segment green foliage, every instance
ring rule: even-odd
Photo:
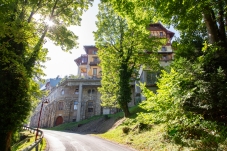
[[[120,1],[116,0],[108,0],[119,14],[127,19],[130,26],[140,26],[151,21],[155,22],[160,21],[165,24],[172,25],[180,31],[181,37],[173,45],[176,53],[174,62],[169,71],[164,71],[158,84],[159,89],[156,94],[152,93],[143,85],[141,86],[143,90],[144,96],[148,99],[140,105],[149,112],[147,113],[140,113],[137,119],[143,123],[167,123],[167,127],[168,136],[176,142],[183,146],[189,146],[198,150],[225,150],[226,141],[225,140],[226,134],[225,129],[220,122],[226,123],[227,115],[226,108],[227,104],[226,95],[227,81],[226,77],[227,69],[226,60],[227,56],[226,51],[227,46],[226,23],[226,1],[221,0],[219,1],[210,0],[194,1],[193,0],[183,1],[178,0],[172,1],[165,0],[161,1],[147,1],[125,0]]]
[[[141,64],[147,65],[150,62],[154,62],[153,66],[158,66],[157,51],[162,43],[161,39],[149,38],[149,32],[145,26],[139,28],[135,26],[130,28],[126,20],[115,13],[111,5],[103,2],[99,6],[99,13],[97,16],[98,20],[97,25],[98,29],[95,33],[96,46],[99,50],[98,55],[101,61],[102,73],[102,86],[99,90],[102,94],[101,98],[103,106],[112,107],[121,107],[125,113],[125,117],[129,115],[127,103],[131,101],[131,88],[130,84],[131,80],[135,80],[137,77],[139,68]],[[146,51],[147,51],[153,54],[149,55]]]
[[[219,144],[225,143],[225,136],[226,138],[225,128],[222,123],[213,122],[215,121],[224,122],[226,117],[223,111],[226,102],[221,97],[225,90],[225,83],[221,82],[225,77],[221,68],[220,68],[214,73],[209,73],[204,70],[205,65],[208,60],[208,56],[198,57],[198,60],[193,62],[180,58],[172,64],[172,67],[169,72],[163,71],[158,83],[158,87],[157,94],[155,94],[146,88],[145,85],[141,85],[144,95],[147,99],[146,101],[142,102],[140,106],[150,112],[146,113],[140,113],[137,119],[140,122],[150,124],[166,123],[167,138],[172,140],[176,143],[185,146],[190,146],[202,150],[206,150],[211,147],[213,151],[223,147]],[[214,86],[220,86],[216,88],[219,93],[219,99],[217,100],[212,99],[213,91]],[[201,58],[206,57],[206,62]],[[208,81],[206,78],[213,79]]]
[[[20,141],[20,134],[18,129],[12,136],[11,146],[12,146]]]
[[[1,1],[0,12],[1,17],[0,20],[0,28],[2,29],[0,32],[0,78],[2,82],[0,87],[1,91],[0,107],[2,108],[0,116],[1,119],[0,148],[6,151],[10,150],[10,140],[11,136],[26,120],[31,110],[36,104],[37,100],[42,93],[38,91],[39,87],[34,81],[45,75],[42,71],[43,65],[41,64],[49,59],[45,57],[49,50],[43,48],[43,45],[46,40],[45,37],[51,39],[55,44],[60,46],[65,52],[77,46],[77,36],[67,29],[68,26],[73,25],[79,25],[83,11],[87,9],[90,2],[87,0],[83,0],[75,2],[67,0],[65,1],[54,0],[48,1],[47,0],[39,1],[34,0],[30,1],[7,0],[5,1]],[[55,22],[54,26],[49,26],[48,21]]]
[[[124,127],[123,126],[122,131],[124,134],[128,134],[130,132],[130,128],[128,127]]]

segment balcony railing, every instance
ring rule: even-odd
[[[92,61],[92,63],[91,61],[89,65],[92,66],[96,66],[101,62],[99,61]]]

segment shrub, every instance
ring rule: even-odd
[[[128,127],[123,127],[122,130],[124,134],[128,134],[130,132],[130,128]]]

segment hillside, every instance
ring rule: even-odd
[[[201,151],[214,150],[218,150],[222,151],[227,150],[227,140],[225,134],[225,129],[218,129],[222,127],[216,127],[214,132],[213,125],[208,125],[211,127],[204,130],[199,127],[198,128],[194,128],[180,132],[172,131],[168,132],[167,127],[167,123],[158,123],[150,125],[141,123],[138,121],[137,116],[139,112],[145,113],[145,111],[140,108],[136,106],[129,110],[133,114],[128,118],[122,118],[124,113],[118,113],[114,115],[102,116],[98,116],[78,123],[74,122],[60,125],[50,129],[57,130],[61,130],[73,132],[78,133],[82,133],[91,134],[101,138],[110,140],[120,144],[123,144],[136,149],[140,151],[150,151],[154,150],[157,151],[161,151],[165,150],[167,151],[190,150],[197,150]]]
[[[109,130],[113,129],[118,126],[118,125],[122,123],[123,119],[116,120],[118,119],[114,118],[110,118],[100,117],[100,118],[93,120],[85,124],[80,124],[77,126],[67,129],[67,130],[79,133],[96,134],[101,134],[107,132]]]

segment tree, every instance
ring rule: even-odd
[[[227,58],[227,36],[226,32],[227,22],[227,8],[226,10],[227,1],[223,0],[206,0],[198,1],[194,0],[182,1],[179,0],[171,1],[166,0],[162,1],[146,1],[126,0],[121,1],[113,0],[108,1],[113,4],[116,11],[123,16],[126,16],[130,23],[140,25],[151,20],[151,16],[153,21],[160,21],[169,25],[172,25],[181,32],[181,39],[178,45],[177,51],[179,50],[178,56],[189,59],[196,66],[201,66],[203,73],[201,76],[198,72],[196,76],[197,81],[203,81],[199,87],[203,85],[205,93],[201,92],[197,93],[197,104],[202,101],[207,103],[210,108],[207,114],[211,117],[225,117],[227,114],[226,110],[227,100],[225,94],[226,94],[227,70],[227,64],[225,63]],[[190,74],[195,74],[192,70]],[[210,87],[206,87],[208,82]],[[191,45],[193,49],[189,49]],[[188,49],[191,53],[187,53]],[[195,88],[199,85],[194,85]],[[196,56],[192,55],[196,54]]]
[[[123,111],[126,118],[130,115],[128,108],[128,104],[131,100],[131,87],[130,83],[137,78],[139,68],[141,64],[145,64],[148,62],[154,62],[154,67],[158,63],[156,55],[157,55],[156,51],[161,45],[161,41],[154,38],[149,38],[149,30],[142,30],[139,28],[146,28],[146,26],[136,27],[128,27],[128,24],[126,20],[115,13],[111,6],[108,2],[104,2],[99,5],[99,12],[97,16],[98,20],[97,24],[98,30],[94,32],[95,36],[96,46],[99,50],[98,55],[101,61],[102,73],[102,78],[101,82],[102,86],[99,90],[102,95],[102,106],[115,106],[115,108],[118,104]],[[146,50],[154,54],[149,56]]]
[[[0,10],[0,25],[1,29],[0,34],[0,78],[2,82],[0,86],[1,93],[0,104],[1,109],[0,120],[1,118],[0,146],[1,150],[6,151],[10,150],[12,134],[19,128],[27,117],[31,108],[33,98],[39,96],[37,93],[38,87],[34,82],[34,79],[40,78],[40,76],[44,75],[42,71],[42,63],[47,60],[46,55],[49,50],[42,48],[43,44],[46,40],[45,37],[47,37],[61,47],[65,52],[77,46],[77,36],[67,29],[68,26],[73,25],[79,25],[83,11],[87,9],[90,2],[87,0],[66,0],[62,1],[58,0],[22,0],[24,1],[16,0],[7,0],[5,1],[1,1]],[[56,25],[50,26],[47,22],[51,21]]]

